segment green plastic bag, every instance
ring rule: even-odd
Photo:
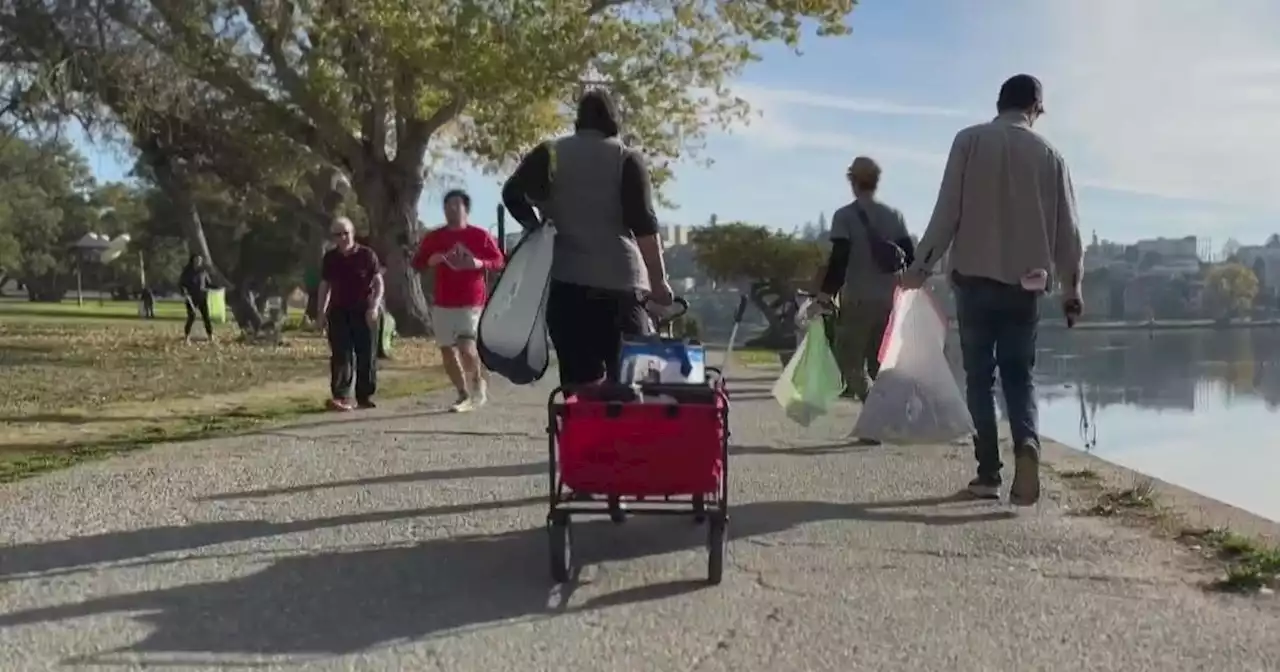
[[[387,311],[383,310],[381,314],[379,341],[379,345],[380,355],[384,357],[389,356],[392,346],[392,341],[395,334],[395,321],[393,316]]]
[[[809,426],[813,420],[825,414],[832,403],[838,399],[845,386],[836,360],[827,337],[824,319],[814,319],[809,321],[803,341],[772,389],[773,396],[783,408],[789,418],[803,426]]]

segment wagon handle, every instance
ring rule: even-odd
[[[673,297],[672,305],[673,311],[671,314],[659,316],[654,308],[660,309],[664,308],[646,300],[646,308],[650,313],[654,315],[655,328],[660,331],[671,325],[677,319],[687,314],[689,310],[689,303],[684,297]]]

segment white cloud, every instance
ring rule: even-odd
[[[962,109],[900,103],[877,98],[848,97],[802,90],[773,88],[747,84],[734,86],[733,93],[748,101],[753,107],[762,108],[785,106],[798,106],[856,113],[895,116],[974,118],[974,113]]]
[[[1204,199],[1232,205],[1280,210],[1280,67],[1280,5],[1272,0],[1238,0],[1216,3],[1199,0],[1073,0],[1069,2],[1035,3],[1041,24],[1048,27],[1042,54],[1048,111],[1045,124],[1092,184],[1153,195]]]
[[[778,150],[795,150],[802,149],[831,151],[849,154],[867,154],[882,159],[894,159],[923,167],[940,169],[945,162],[946,155],[893,144],[879,140],[836,131],[819,130],[803,128],[791,122],[774,108],[772,113],[766,109],[748,123],[734,129],[734,134],[769,149]]]
[[[805,107],[844,112],[902,116],[947,117],[966,116],[964,112],[958,109],[902,104],[879,99],[841,97],[823,93],[786,89],[778,89],[749,85],[739,85],[732,92],[747,101],[753,111],[750,119],[733,127],[731,132],[764,148],[775,150],[795,150],[802,149],[838,152],[845,154],[868,154],[884,160],[894,160],[931,169],[940,169],[945,162],[945,154],[895,144],[881,139],[804,126],[794,120],[794,108]]]

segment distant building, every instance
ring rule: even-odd
[[[1197,236],[1187,236],[1182,238],[1160,238],[1140,240],[1134,243],[1133,247],[1137,250],[1140,256],[1153,253],[1166,258],[1190,258],[1199,259],[1200,253]]]
[[[1092,236],[1091,243],[1086,247],[1083,258],[1083,270],[1087,272],[1110,267],[1120,264],[1125,264],[1125,251],[1127,246],[1123,244],[1105,240],[1100,240],[1095,232]]]
[[[659,235],[664,247],[664,248],[687,245],[689,244],[691,227],[684,225],[661,225],[659,229]]]

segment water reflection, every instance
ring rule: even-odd
[[[1271,449],[1267,427],[1276,427],[1280,405],[1280,331],[1262,329],[1218,331],[1048,331],[1041,333],[1038,373],[1042,433],[1069,445],[1094,451],[1101,457],[1276,520],[1280,520],[1280,452]],[[958,372],[958,347],[948,347]]]

